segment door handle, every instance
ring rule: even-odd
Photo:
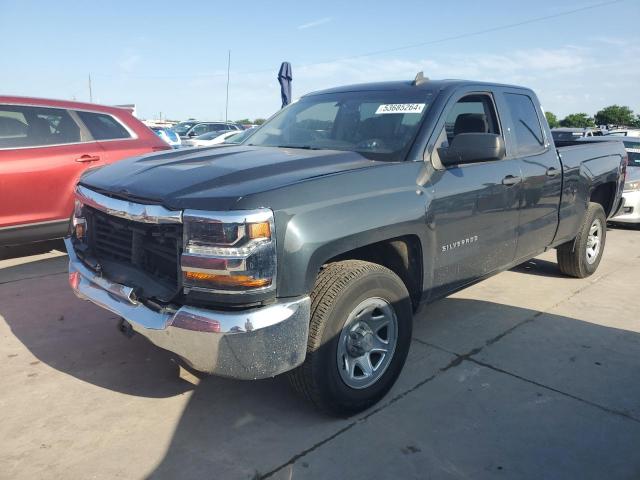
[[[75,160],[77,161],[75,162],[86,163],[91,162],[95,162],[100,160],[100,156],[90,155],[83,155]]]
[[[556,167],[549,167],[546,171],[546,175],[550,177],[554,177],[560,174],[560,170],[555,168]]]
[[[522,181],[522,177],[518,176],[508,175],[502,179],[502,184],[506,186],[512,186],[517,184],[521,182]]]

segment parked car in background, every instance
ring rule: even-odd
[[[640,138],[636,137],[631,137],[611,135],[604,135],[606,136],[594,138],[583,138],[578,140],[588,143],[603,142],[617,142],[622,144],[627,154],[627,166],[622,196],[622,206],[617,215],[609,220],[614,224],[619,223],[640,225]]]
[[[184,141],[182,145],[192,147],[203,147],[215,145],[224,143],[227,138],[233,135],[237,135],[243,133],[236,130],[229,130],[225,131],[218,131],[210,132]]]
[[[220,131],[222,132],[230,130],[235,130],[240,131],[244,129],[240,126],[232,122],[211,122],[185,121],[187,122],[182,122],[174,126],[173,129],[182,139],[186,139],[199,136],[211,132]]]
[[[628,164],[623,193],[623,200],[624,202],[621,214],[613,218],[611,222],[640,225],[640,138],[636,137],[624,137],[623,142],[628,155]]]
[[[613,129],[608,132],[607,135],[615,136],[632,137],[640,137],[640,129]]]
[[[73,207],[73,187],[86,170],[115,162],[124,158],[169,149],[168,145],[125,109],[85,103],[34,98],[0,96],[0,246],[62,237],[66,234]]]
[[[586,137],[603,136],[604,132],[600,129],[588,128],[571,128],[559,127],[551,130],[554,141],[561,141],[574,140],[580,138]]]
[[[555,144],[536,95],[528,88],[457,80],[431,81],[419,76],[413,81],[352,85],[306,95],[277,113],[239,145],[196,151],[180,151],[131,159],[88,174],[78,184],[74,224],[79,225],[65,241],[69,255],[69,282],[76,294],[122,317],[122,331],[139,333],[157,345],[173,352],[196,370],[239,379],[260,379],[288,372],[293,387],[317,406],[338,415],[351,414],[371,406],[388,392],[401,371],[411,344],[412,316],[419,307],[556,247],[559,269],[569,276],[583,278],[596,272],[606,246],[606,221],[620,209],[627,156],[621,142],[564,142]],[[111,235],[108,225],[117,225],[118,237]]]
[[[169,128],[157,127],[150,127],[152,131],[173,148],[180,148],[182,144],[182,140],[176,132]]]

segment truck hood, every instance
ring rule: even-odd
[[[127,159],[97,170],[81,179],[80,184],[96,191],[120,198],[145,203],[157,203],[173,209],[188,208],[230,210],[240,198],[281,187],[312,178],[356,169],[372,167],[384,163],[370,160],[355,152],[327,150],[309,150],[286,148],[239,146],[216,146],[211,148],[178,150]]]

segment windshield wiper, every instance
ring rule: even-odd
[[[277,148],[294,148],[298,149],[315,150],[319,150],[321,149],[317,147],[313,147],[309,145],[278,145]]]

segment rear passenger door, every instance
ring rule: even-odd
[[[93,138],[97,141],[104,151],[105,163],[111,163],[129,157],[135,156],[141,153],[141,147],[139,143],[135,141],[136,137],[135,133],[131,130],[122,122],[114,116],[106,113],[98,112],[83,111],[77,110],[75,114],[90,133]],[[145,154],[150,150],[144,149]]]
[[[65,109],[26,105],[2,104],[0,108],[0,227],[68,222],[73,207],[73,188],[80,176],[87,168],[103,163],[103,150],[76,121],[71,113]]]
[[[523,180],[519,217],[518,240],[516,259],[524,259],[540,253],[544,248],[552,243],[558,224],[558,212],[560,200],[562,179],[561,165],[555,149],[549,143],[542,119],[543,115],[537,100],[529,90],[504,90],[503,95],[505,109],[510,117],[509,146],[508,152],[511,157],[518,158]]]
[[[438,297],[511,263],[515,255],[518,220],[518,208],[521,186],[518,180],[520,176],[520,162],[516,159],[505,159],[455,165],[444,167],[439,157],[438,148],[446,148],[456,135],[463,133],[493,133],[505,137],[505,127],[497,111],[493,92],[468,92],[455,95],[445,108],[444,118],[435,129],[440,132],[431,159],[436,169],[431,179],[433,194],[429,209],[429,216],[437,241],[434,263],[434,294]]]

